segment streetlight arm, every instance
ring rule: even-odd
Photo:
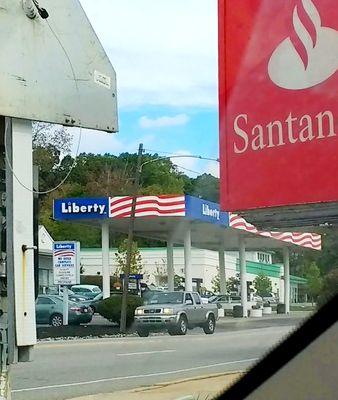
[[[148,164],[154,162],[164,160],[170,160],[173,158],[191,158],[205,160],[219,162],[219,159],[205,157],[197,155],[174,155],[169,157],[167,156],[159,157],[154,159],[148,160],[144,162],[140,165],[140,172],[141,172],[143,167]]]

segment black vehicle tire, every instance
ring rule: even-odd
[[[213,315],[209,315],[207,320],[203,327],[203,330],[205,334],[213,334],[215,330],[215,317]]]
[[[149,330],[144,329],[141,329],[137,330],[137,333],[139,337],[148,337],[149,335]]]
[[[176,330],[172,329],[168,329],[168,332],[170,336],[176,336],[177,335]]]
[[[175,329],[175,334],[178,335],[186,335],[188,328],[188,323],[187,319],[185,315],[181,315],[183,316],[180,316],[179,320]]]
[[[57,314],[53,314],[50,318],[50,325],[52,325],[54,327],[59,327],[63,325],[63,318],[62,314],[56,313]]]

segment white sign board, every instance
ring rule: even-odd
[[[54,285],[74,285],[80,283],[80,242],[54,242],[53,247],[53,265]]]
[[[0,46],[2,57],[0,65],[0,115],[48,122],[70,126],[74,126],[110,132],[118,132],[116,73],[107,55],[83,9],[79,0],[40,0],[41,5],[50,14],[47,20],[40,17],[32,1],[33,18],[27,17],[22,0],[0,0]]]

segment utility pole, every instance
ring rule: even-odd
[[[129,282],[129,277],[131,266],[132,252],[134,231],[135,219],[135,215],[137,199],[139,188],[140,174],[141,170],[143,149],[143,145],[142,142],[139,146],[138,154],[137,163],[134,182],[132,193],[132,202],[131,213],[129,221],[128,236],[127,249],[126,270],[124,271],[123,286],[123,291],[121,311],[120,330],[121,333],[126,333],[127,311],[128,290]]]

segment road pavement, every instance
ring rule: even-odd
[[[204,374],[242,370],[247,369],[295,327],[295,319],[273,319],[269,326],[255,328],[256,321],[239,322],[236,329],[227,331],[221,323],[215,335],[205,335],[198,328],[183,337],[172,337],[166,334],[141,338],[135,337],[104,339],[96,339],[40,343],[36,348],[34,362],[27,364],[18,364],[12,368],[13,400],[63,400],[85,395],[100,393],[106,393],[134,388],[144,385],[150,385],[165,381],[192,377]]]

